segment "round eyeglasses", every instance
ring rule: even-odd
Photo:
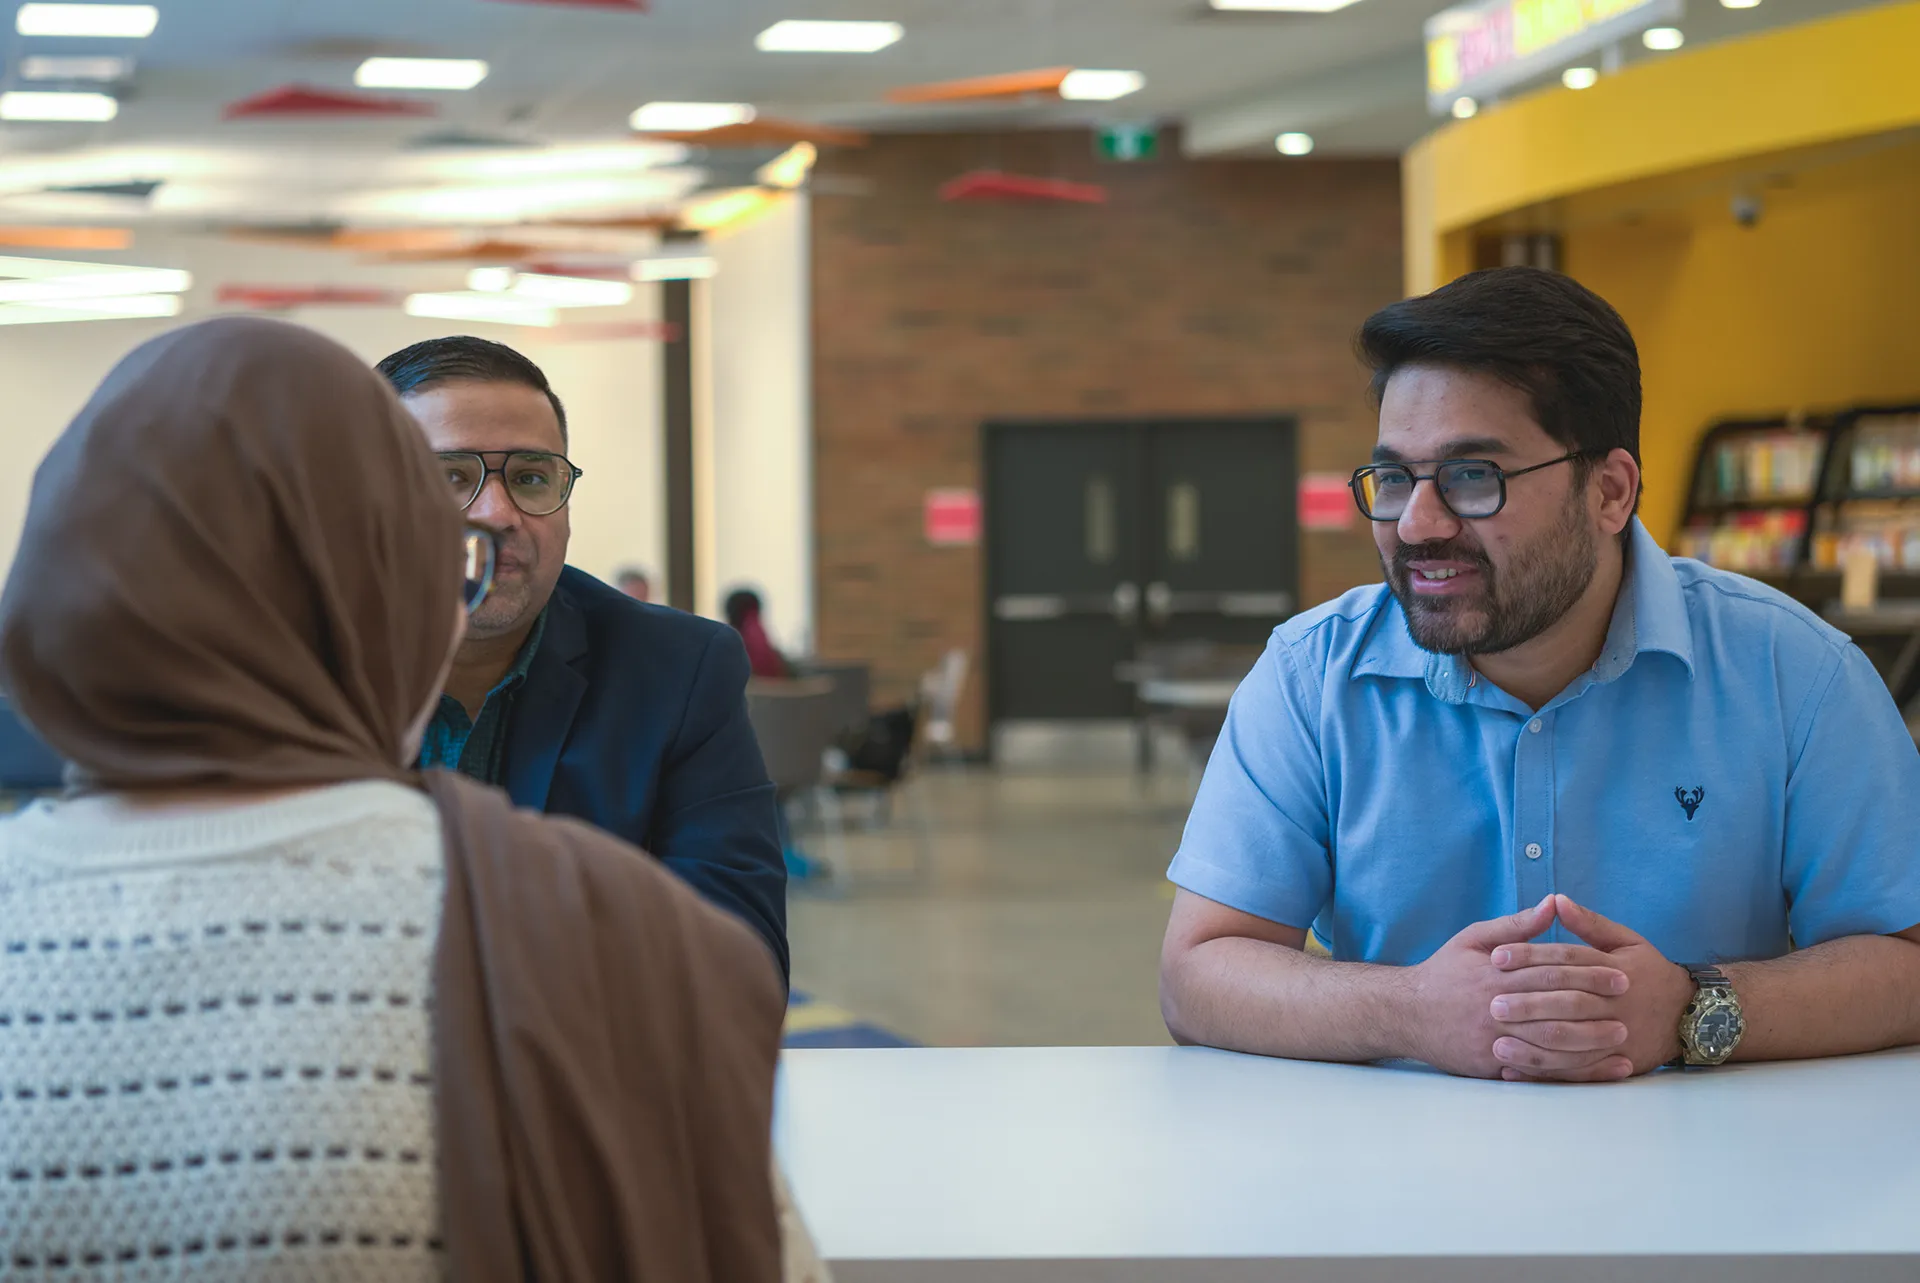
[[[484,602],[492,587],[496,560],[496,542],[491,533],[469,526],[465,531],[463,545],[463,602],[468,613],[472,613]]]
[[[1434,481],[1443,504],[1459,519],[1486,519],[1502,511],[1507,497],[1507,480],[1593,454],[1587,451],[1575,451],[1542,463],[1509,471],[1488,460],[1460,459],[1402,464],[1378,464],[1356,469],[1349,484],[1362,515],[1375,522],[1394,522],[1403,518],[1419,481]],[[1420,474],[1413,469],[1428,462],[1434,464],[1432,473]]]
[[[562,455],[532,451],[504,452],[438,452],[447,482],[463,511],[477,500],[491,476],[499,475],[511,501],[525,516],[548,516],[566,505],[575,482],[585,474]]]

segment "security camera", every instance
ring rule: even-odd
[[[1756,196],[1740,195],[1733,198],[1731,205],[1731,213],[1734,220],[1740,227],[1751,228],[1759,222],[1763,212],[1763,202]]]

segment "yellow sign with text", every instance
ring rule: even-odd
[[[1491,0],[1444,11],[1426,24],[1429,97],[1437,111],[1443,109],[1451,96],[1495,91],[1551,69],[1554,64],[1631,33],[1637,27],[1679,15],[1681,0]]]

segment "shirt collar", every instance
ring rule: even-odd
[[[542,610],[514,662],[496,688],[496,692],[518,685],[525,680],[546,632],[548,617],[551,605]]]
[[[1624,577],[1601,655],[1593,667],[1596,680],[1609,683],[1625,673],[1639,653],[1654,651],[1675,655],[1693,673],[1691,626],[1685,601],[1672,561],[1636,517],[1631,520]],[[1427,652],[1414,643],[1398,600],[1383,586],[1381,607],[1374,615],[1368,636],[1358,652],[1349,675],[1424,680],[1430,692],[1445,703],[1464,703],[1479,677],[1465,657]]]
[[[1610,683],[1626,672],[1640,653],[1661,652],[1677,657],[1692,675],[1694,671],[1691,623],[1685,598],[1671,557],[1655,542],[1637,516],[1631,522],[1624,582],[1618,597],[1602,654],[1593,667],[1597,680]]]
[[[541,612],[513,664],[498,683],[488,693],[486,700],[490,701],[524,683],[546,633],[549,607]],[[443,692],[440,705],[441,715],[449,717],[457,710],[461,719],[466,720],[465,708],[452,696]]]

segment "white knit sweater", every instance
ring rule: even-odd
[[[337,1280],[364,1283],[441,1279],[427,1002],[444,878],[437,814],[423,796],[389,783],[357,783],[242,808],[159,815],[43,803],[0,823],[0,1278],[77,1280]]]

